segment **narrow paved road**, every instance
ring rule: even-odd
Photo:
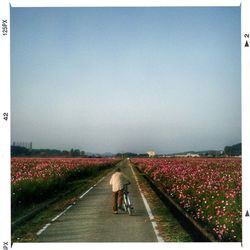
[[[109,174],[92,189],[80,200],[55,221],[44,231],[39,235],[38,240],[41,242],[156,242],[157,239],[147,212],[143,202],[134,177],[127,159],[118,164],[122,171],[131,179],[130,192],[130,197],[134,207],[134,215],[130,217],[127,213],[113,214],[112,211],[112,193],[109,181],[112,173]]]

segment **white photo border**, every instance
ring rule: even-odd
[[[135,243],[58,243],[14,243],[12,248],[17,249],[52,249],[56,248],[60,249],[73,248],[71,249],[93,248],[126,249],[130,247],[144,248],[151,249],[152,247],[160,249],[167,247],[169,249],[176,249],[181,247],[183,249],[208,249],[212,247],[216,249],[245,249],[250,247],[250,237],[248,237],[250,230],[250,217],[245,217],[246,211],[250,211],[250,193],[248,180],[250,180],[250,155],[249,151],[250,147],[250,114],[249,110],[250,104],[250,48],[245,47],[245,34],[250,34],[250,5],[249,0],[188,0],[136,0],[132,1],[118,0],[90,0],[86,1],[74,0],[13,0],[11,1],[5,0],[0,1],[0,20],[7,20],[8,26],[8,35],[1,35],[0,40],[0,60],[1,64],[0,85],[0,164],[1,168],[0,181],[0,210],[1,244],[11,248],[11,225],[10,182],[10,126],[11,122],[10,103],[10,7],[101,7],[118,6],[116,7],[135,6],[139,7],[148,6],[165,6],[185,7],[196,6],[202,7],[209,6],[241,6],[241,80],[242,120],[242,195],[243,201],[242,208],[243,242],[242,243]],[[8,114],[8,119],[3,119],[4,112]],[[250,44],[250,39],[247,40]]]

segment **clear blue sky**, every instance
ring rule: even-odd
[[[172,8],[11,8],[11,124],[12,141],[32,141],[35,148],[50,148],[63,149],[78,148],[82,150],[94,152],[119,152],[123,151],[144,152],[151,149],[159,153],[168,153],[190,150],[223,149],[225,145],[231,145],[241,141],[240,17],[240,7]]]

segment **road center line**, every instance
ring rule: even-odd
[[[80,196],[80,199],[82,199],[89,191],[93,189],[94,186],[93,186],[90,188]]]
[[[53,222],[56,220],[62,215],[69,209],[73,206],[71,205],[69,206],[62,212],[54,218],[50,221]]]
[[[93,187],[94,187],[102,181],[104,180],[105,176],[101,178]]]
[[[52,223],[49,223],[45,225],[42,229],[37,232],[37,235],[39,235],[47,229],[51,224]]]
[[[136,176],[134,171],[132,167],[132,164],[129,162],[130,167],[132,172],[134,176],[142,198],[144,204],[146,209],[151,222],[153,228],[158,241],[159,242],[164,242],[163,238],[161,237],[157,228],[156,229],[157,225],[155,221],[154,222],[154,217],[147,201],[144,195],[143,194],[139,184],[137,176]]]

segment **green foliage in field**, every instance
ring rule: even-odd
[[[71,183],[78,180],[87,178],[91,178],[97,176],[100,172],[110,168],[114,167],[117,161],[113,162],[95,165],[79,166],[66,172],[62,175],[57,175],[55,170],[54,176],[47,179],[39,179],[21,180],[16,183],[11,188],[12,195],[11,198],[11,206],[12,214],[13,216],[17,210],[23,209],[31,204],[36,203],[40,203],[50,198],[55,198],[58,194],[71,188]]]

